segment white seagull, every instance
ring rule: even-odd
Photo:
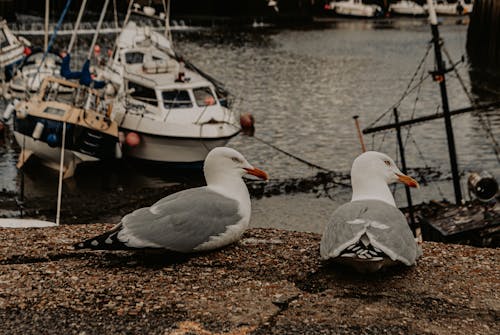
[[[251,204],[248,190],[242,178],[246,174],[250,174],[267,181],[268,176],[265,172],[250,165],[243,155],[233,149],[225,147],[214,148],[207,156],[204,165],[204,170],[207,186],[184,190],[170,195],[158,201],[150,207],[138,209],[124,216],[119,224],[108,232],[75,245],[76,249],[88,248],[93,249],[143,249],[147,248],[164,249],[175,252],[188,253],[216,249],[232,243],[238,240],[249,225],[251,210]]]
[[[373,151],[369,151],[362,154],[354,160],[351,171],[352,200],[335,210],[323,234],[320,247],[320,253],[323,260],[331,259],[336,262],[346,264],[361,272],[374,272],[385,266],[400,264],[404,264],[408,266],[414,265],[421,252],[403,213],[397,208],[388,184],[401,182],[411,187],[418,187],[418,183],[412,178],[403,174],[397,167],[392,159],[385,154]]]

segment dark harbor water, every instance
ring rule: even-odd
[[[399,100],[426,51],[431,35],[425,19],[402,19],[389,21],[338,20],[295,29],[259,28],[224,29],[220,28],[174,31],[174,47],[189,60],[225,84],[227,89],[235,95],[234,107],[238,112],[251,112],[256,120],[256,136],[286,151],[326,168],[346,175],[354,158],[361,152],[352,117],[359,114],[362,127],[369,125]],[[161,188],[175,181],[200,183],[199,175],[173,173],[157,167],[152,169],[125,163],[108,165],[96,164],[82,167],[73,180],[65,181],[65,194],[94,194],[98,192],[139,192],[143,187]],[[442,119],[411,127],[411,137],[404,129],[403,137],[407,142],[407,165],[412,168],[430,168],[439,179],[414,193],[416,202],[453,197],[444,123]],[[478,115],[466,114],[453,118],[460,172],[487,170],[498,178],[500,174],[500,165]],[[228,144],[243,153],[249,161],[268,172],[273,184],[292,179],[310,178],[320,172],[250,137],[238,136]],[[419,89],[414,90],[399,106],[401,120],[436,113],[441,103],[437,84],[428,78]],[[0,147],[0,188],[12,193],[20,192],[20,176],[15,166],[18,150],[8,141]],[[57,186],[57,174],[31,165],[25,176],[25,195],[55,197]],[[445,46],[456,62],[465,54],[467,26],[448,19],[440,28]],[[368,148],[385,152],[394,158],[398,157],[395,132],[389,132],[365,137]],[[467,107],[470,103],[454,73],[449,73],[448,92],[451,109]],[[323,194],[316,193],[306,199],[321,199],[320,209],[329,201],[334,206],[350,197],[349,188],[333,190],[334,203]],[[484,86],[481,82],[470,83],[469,66],[466,62],[456,66],[469,91],[472,85]],[[496,137],[500,140],[500,114],[498,110],[489,114],[488,122]],[[417,76],[418,81],[434,66],[433,50]],[[398,204],[405,205],[403,187],[398,187],[396,193]],[[390,111],[377,125],[392,121]],[[100,45],[111,45],[112,36],[106,36]],[[303,211],[296,204],[308,201],[290,201],[297,212]],[[476,97],[484,102],[493,95]],[[280,207],[276,202],[268,206]],[[462,182],[465,191],[465,176]]]

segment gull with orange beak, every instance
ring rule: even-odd
[[[410,266],[415,264],[416,260],[421,254],[420,246],[416,242],[405,216],[396,206],[394,198],[387,184],[400,182],[412,187],[418,187],[418,183],[412,178],[403,174],[398,168],[392,159],[383,153],[370,151],[362,154],[354,160],[351,171],[352,200],[335,210],[322,236],[320,251],[322,259],[350,265],[359,272],[374,272],[385,266],[400,264]]]
[[[225,147],[219,147],[210,151],[204,163],[204,170],[207,186],[184,190],[168,196],[158,201],[150,207],[138,209],[122,218],[121,222],[110,231],[75,245],[76,249],[88,248],[93,249],[138,249],[149,248],[164,249],[175,252],[188,253],[216,249],[232,243],[238,240],[249,225],[251,210],[251,204],[248,190],[242,178],[245,174],[250,174],[267,181],[268,176],[265,172],[252,166],[240,153],[233,149]]]

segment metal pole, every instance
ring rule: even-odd
[[[401,128],[399,125],[399,114],[397,108],[393,109],[395,120],[397,137],[400,156],[401,157],[402,171],[405,174],[407,174],[407,169],[405,155],[405,151],[402,139],[401,132]],[[412,202],[411,192],[409,187],[405,184],[405,189],[410,219],[410,225],[416,236],[416,224],[414,214],[414,210]]]
[[[439,82],[441,94],[442,102],[443,115],[445,122],[450,160],[455,196],[455,201],[458,206],[462,203],[462,195],[460,183],[460,178],[458,170],[458,166],[451,118],[448,101],[445,75],[446,71],[443,61],[441,51],[441,42],[439,34],[437,18],[432,0],[427,0],[430,21],[435,53],[435,58],[437,65],[437,70],[435,74],[435,78]]]
[[[105,0],[100,16],[93,39],[91,43],[89,52],[87,58],[89,60],[91,59],[92,53],[98,37],[106,11],[107,8],[109,3],[109,0]]]
[[[367,151],[366,148],[361,130],[359,123],[359,117],[358,115],[354,115],[353,118],[355,122],[356,127],[359,140],[361,145],[362,151],[362,152],[366,152]]]
[[[50,0],[46,0],[45,3],[45,23],[44,42],[44,50],[45,52],[48,48],[48,39],[49,21],[49,17],[50,5],[49,7]]]
[[[87,0],[83,0],[79,12],[74,28],[73,33],[70,40],[68,47],[67,53],[70,54],[72,50],[72,48],[75,42],[77,34],[81,21],[86,5]]]
[[[66,130],[66,121],[64,121],[63,124],[62,137],[62,141],[60,159],[59,173],[58,190],[57,204],[56,217],[56,225],[58,226],[60,223],[60,212],[61,208],[62,192],[62,187],[64,163],[64,152],[65,148]]]

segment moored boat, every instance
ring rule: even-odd
[[[42,83],[39,92],[28,100],[17,103],[14,121],[14,136],[22,151],[19,157],[18,168],[22,167],[32,154],[39,158],[43,164],[58,171],[60,162],[61,152],[64,148],[64,161],[63,166],[65,179],[74,175],[76,166],[83,162],[104,159],[113,159],[121,154],[119,145],[117,124],[108,117],[111,107],[108,101],[104,100],[100,92],[73,82],[53,77],[46,77]],[[61,89],[73,90],[73,94],[61,94]]]
[[[120,98],[114,105],[111,117],[117,122],[125,137],[124,148],[124,156],[153,161],[177,163],[193,163],[203,161],[212,148],[225,145],[230,139],[238,134],[240,130],[235,113],[229,109],[221,90],[217,83],[190,64],[186,62],[173,51],[167,23],[163,34],[151,29],[152,25],[166,22],[165,13],[156,14],[154,8],[135,5],[129,9],[124,27],[117,39],[114,53],[103,72],[104,77],[114,84]]]
[[[434,5],[436,14],[441,15],[455,16],[460,15],[471,14],[473,5],[472,2],[466,4],[463,0],[458,0],[457,2],[451,3],[445,0],[437,0]]]
[[[5,20],[0,19],[0,69],[2,72],[3,80],[9,80],[12,76],[15,71],[15,67],[21,62],[24,57],[25,45],[29,44],[25,39],[16,37],[10,30]]]
[[[422,6],[413,1],[407,0],[402,0],[395,3],[390,4],[390,5],[389,9],[391,13],[396,15],[419,16],[423,16],[427,14],[427,13],[426,9]]]
[[[380,6],[371,4],[365,4],[360,0],[344,0],[346,1],[331,2],[324,7],[328,10],[332,10],[335,14],[343,16],[360,17],[364,17],[369,18],[378,16],[382,15],[382,9]]]

